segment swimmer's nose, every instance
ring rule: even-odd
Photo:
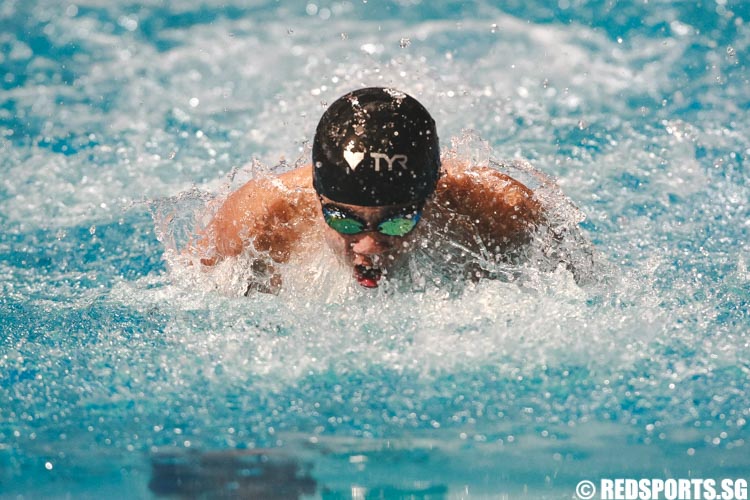
[[[362,254],[380,254],[385,252],[390,249],[390,244],[389,244],[381,239],[375,237],[371,234],[366,234],[352,244],[352,249],[355,253]]]

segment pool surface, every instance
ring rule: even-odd
[[[445,1],[380,0],[290,2],[219,0],[173,2],[7,0],[0,3],[0,420],[0,498],[575,498],[579,481],[607,478],[750,478],[750,256],[749,235],[750,81],[750,3],[740,0],[689,2],[674,0]],[[444,154],[481,164],[521,160],[558,182],[554,206],[566,220],[577,221],[595,257],[594,278],[578,283],[566,269],[511,269],[514,278],[463,284],[433,276],[420,286],[365,290],[341,274],[323,249],[302,266],[285,268],[289,285],[278,295],[242,295],[244,265],[235,261],[208,273],[180,264],[179,250],[227,193],[250,177],[307,163],[314,129],[327,104],[354,87],[389,85],[418,97],[436,119]]]

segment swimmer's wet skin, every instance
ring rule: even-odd
[[[527,242],[531,233],[542,217],[540,204],[526,186],[494,169],[450,163],[442,164],[435,122],[425,108],[411,96],[392,89],[380,88],[362,88],[340,97],[324,113],[317,127],[312,150],[312,165],[285,173],[274,179],[260,179],[251,181],[230,195],[198,244],[204,265],[212,265],[221,258],[240,255],[250,243],[256,252],[268,256],[265,269],[273,271],[273,263],[283,263],[301,252],[300,242],[323,239],[352,271],[353,278],[363,287],[374,288],[403,261],[414,243],[433,239],[435,228],[470,250],[491,249],[499,254],[511,251]],[[250,285],[253,290],[265,290],[261,287]]]

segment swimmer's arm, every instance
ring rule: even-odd
[[[444,174],[438,184],[437,197],[454,212],[468,217],[474,229],[486,247],[492,250],[506,250],[527,242],[532,232],[541,221],[543,216],[541,205],[530,189],[520,182],[498,171],[488,167],[475,167],[467,168],[451,163],[443,166]]]
[[[275,177],[256,179],[250,181],[231,194],[219,209],[207,228],[201,232],[195,245],[201,258],[201,264],[211,266],[225,258],[240,255],[245,249],[247,244],[252,241],[256,250],[267,253],[274,262],[286,262],[298,233],[296,229],[295,219],[308,217],[314,205],[313,201],[310,166],[300,168]]]
[[[252,180],[228,196],[206,228],[199,233],[197,242],[194,246],[201,257],[200,262],[204,265],[213,265],[224,258],[236,256],[242,253],[244,246],[243,235],[249,235],[250,229],[255,227],[253,214],[257,213],[260,202],[257,198],[258,184],[257,180]]]

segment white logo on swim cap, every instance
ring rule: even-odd
[[[407,155],[400,154],[396,154],[391,157],[385,154],[381,153],[370,153],[370,156],[375,159],[375,165],[374,170],[379,173],[380,169],[380,160],[385,159],[388,164],[388,171],[392,171],[394,162],[397,162],[402,168],[406,169],[408,159]]]
[[[371,152],[370,157],[374,159],[374,170],[378,173],[381,169],[381,160],[385,160],[387,164],[387,171],[393,171],[394,163],[405,169],[407,168],[408,156],[401,154],[396,154],[392,156],[378,152]],[[365,152],[355,152],[351,150],[355,147],[354,141],[350,141],[343,153],[344,160],[346,161],[352,171],[355,171],[365,157]]]
[[[352,140],[348,145],[343,154],[345,160],[353,172],[364,158],[365,154],[364,152],[352,152],[352,148],[354,147],[354,143]]]

